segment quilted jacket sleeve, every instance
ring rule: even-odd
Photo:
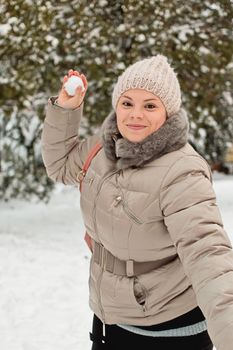
[[[55,182],[60,182],[66,185],[79,185],[77,177],[87,156],[89,151],[99,140],[99,136],[95,135],[81,141],[78,136],[78,131],[83,111],[83,104],[75,110],[71,110],[65,109],[53,104],[51,99],[49,99],[46,109],[46,115],[43,126],[41,144],[42,154],[42,158],[45,165],[48,176]]]
[[[231,244],[229,238],[224,230],[222,221],[216,201],[215,194],[212,187],[211,176],[208,166],[204,160],[198,156],[189,156],[185,155],[174,164],[169,170],[163,182],[161,190],[161,206],[164,216],[164,220],[182,263],[185,272],[192,284],[197,298],[197,301],[206,318],[208,327],[208,332],[213,342],[218,350],[230,350],[233,343],[233,253]]]

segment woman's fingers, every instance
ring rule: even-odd
[[[86,79],[84,75],[79,73],[77,70],[73,70],[71,68],[68,72],[68,76],[67,74],[68,78],[72,76],[73,75],[78,76],[82,78],[83,77],[84,77],[86,82]]]
[[[78,71],[70,69],[68,72],[68,75],[69,77],[73,75],[80,76],[80,73]]]
[[[64,87],[64,85],[67,81],[69,78],[66,74],[63,78],[62,86],[61,91],[61,92],[64,97],[68,96],[68,95]]]
[[[75,97],[77,97],[79,99],[81,97],[82,93],[82,88],[83,87],[79,86],[76,88]]]
[[[71,68],[68,72],[68,77],[72,76],[73,74],[73,70]]]
[[[69,96],[66,91],[63,85],[62,88],[60,91],[59,95],[62,99],[67,100],[67,99]]]
[[[87,90],[88,83],[86,78],[84,74],[81,74],[81,77],[84,84],[85,90]]]
[[[68,80],[68,76],[66,74],[63,78],[63,83],[64,83]]]

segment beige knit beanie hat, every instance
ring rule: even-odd
[[[118,99],[120,98],[121,94],[130,89],[143,89],[153,93],[161,99],[166,109],[168,117],[176,113],[180,109],[181,103],[181,94],[179,82],[173,69],[172,69],[165,56],[159,54],[142,60],[141,60],[129,66],[119,77],[112,94],[112,105],[115,111],[116,110]]]

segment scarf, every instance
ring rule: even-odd
[[[178,150],[186,144],[188,140],[189,125],[186,112],[184,109],[180,109],[177,113],[168,118],[160,128],[139,142],[132,142],[122,137],[118,129],[116,119],[116,115],[115,111],[111,112],[107,117],[102,125],[101,134],[104,150],[107,158],[116,163],[117,169],[125,169],[131,167],[141,167],[153,160],[157,159],[167,153]]]

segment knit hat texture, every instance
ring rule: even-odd
[[[143,89],[152,93],[159,97],[162,101],[166,109],[168,117],[178,112],[181,105],[181,94],[179,82],[173,69],[168,62],[165,56],[159,54],[142,60],[141,60],[131,65],[119,76],[112,95],[112,105],[114,110],[116,110],[118,100],[124,92],[130,89]]]

